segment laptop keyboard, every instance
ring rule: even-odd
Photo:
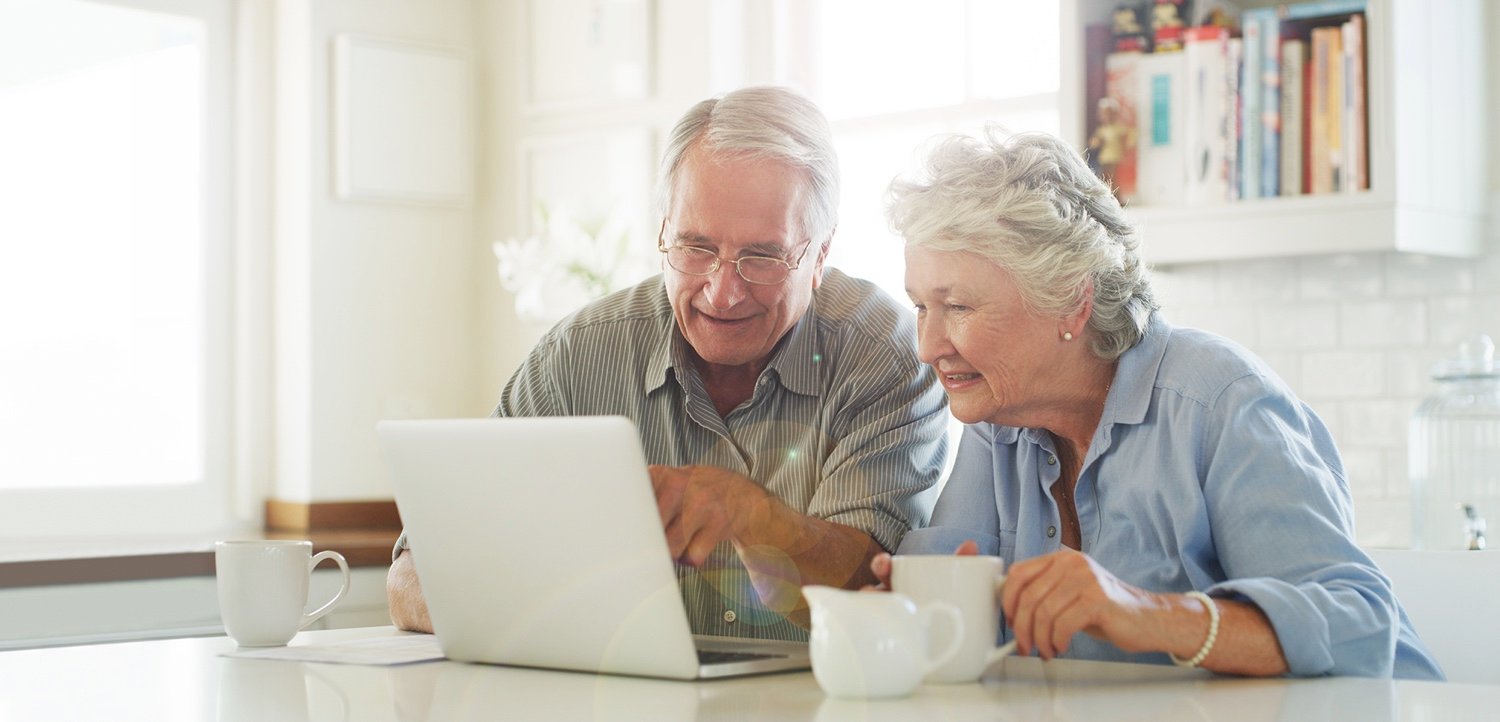
[[[697,649],[697,653],[700,664],[718,664],[735,662],[782,658],[787,655],[766,653],[732,652]]]

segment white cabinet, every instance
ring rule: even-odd
[[[1135,207],[1128,209],[1142,230],[1144,255],[1152,265],[1366,251],[1398,251],[1465,257],[1478,255],[1483,244],[1487,149],[1485,122],[1484,11],[1481,0],[1369,0],[1366,14],[1370,173],[1370,190],[1352,193],[1231,201],[1211,205]],[[1062,132],[1071,143],[1082,144],[1085,126],[1084,26],[1089,23],[1106,23],[1117,0],[1062,0]],[[1271,5],[1265,2],[1238,2],[1237,8]]]

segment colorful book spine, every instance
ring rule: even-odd
[[[1308,167],[1308,192],[1314,194],[1328,193],[1331,189],[1331,168],[1329,160],[1328,108],[1330,61],[1331,50],[1330,33],[1337,34],[1339,30],[1330,28],[1315,28],[1311,34],[1311,44],[1310,101],[1306,110],[1310,116],[1306,160]]]
[[[1285,196],[1299,195],[1303,193],[1304,121],[1304,82],[1306,51],[1306,42],[1298,38],[1282,41],[1280,56],[1281,61],[1280,140],[1280,195]]]
[[[1258,25],[1258,34],[1262,47],[1260,53],[1260,81],[1261,95],[1259,121],[1261,127],[1260,144],[1260,197],[1276,197],[1279,193],[1280,146],[1280,43],[1281,39],[1277,7],[1268,7],[1246,10],[1242,16],[1242,26],[1253,23]]]
[[[1263,126],[1260,119],[1264,95],[1261,82],[1264,47],[1261,24],[1258,20],[1251,22],[1242,18],[1243,52],[1241,68],[1239,128],[1240,132],[1239,164],[1240,172],[1239,181],[1241,197],[1247,199],[1259,197],[1261,189],[1260,179]]]
[[[1140,58],[1137,69],[1139,79],[1137,203],[1151,205],[1171,205],[1183,203],[1184,198],[1187,166],[1184,134],[1185,108],[1186,61],[1183,52],[1145,54]]]
[[[1228,148],[1234,141],[1233,124],[1231,117],[1234,105],[1229,96],[1228,29],[1223,27],[1206,26],[1187,29],[1184,34],[1184,53],[1187,73],[1184,97],[1186,107],[1184,136],[1187,160],[1184,200],[1191,204],[1222,203],[1229,198]]]
[[[1327,127],[1328,145],[1327,152],[1330,169],[1330,192],[1342,192],[1347,182],[1343,151],[1344,145],[1344,63],[1342,45],[1342,30],[1339,25],[1328,28],[1329,50],[1327,85]]]
[[[1116,142],[1117,158],[1112,158],[1113,163],[1101,163],[1101,173],[1111,184],[1120,203],[1132,202],[1137,194],[1139,142],[1138,127],[1140,82],[1138,78],[1138,66],[1143,55],[1138,51],[1109,53],[1105,62],[1105,94],[1114,117],[1113,138],[1101,140],[1101,148],[1105,140]]]
[[[1344,164],[1346,179],[1344,190],[1349,193],[1369,189],[1364,40],[1364,17],[1355,13],[1342,27],[1344,79]]]
[[[1226,162],[1228,177],[1228,197],[1232,200],[1242,198],[1240,162],[1240,149],[1242,144],[1241,115],[1241,95],[1240,91],[1243,57],[1243,39],[1238,37],[1234,37],[1229,40],[1227,48],[1228,62],[1227,62],[1229,113],[1229,137],[1226,152]]]

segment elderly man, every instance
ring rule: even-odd
[[[658,203],[663,216],[658,242],[665,273],[594,302],[559,324],[541,340],[504,389],[495,416],[625,415],[638,425],[688,616],[696,634],[805,640],[803,583],[857,588],[873,581],[868,562],[882,550],[893,550],[907,528],[924,523],[928,508],[917,497],[937,481],[945,457],[945,396],[915,357],[913,316],[887,295],[824,264],[836,223],[837,163],[826,119],[810,101],[785,89],[758,86],[704,101],[689,110],[673,131],[662,164]],[[387,581],[393,621],[399,628],[430,629],[410,552],[399,546]]]

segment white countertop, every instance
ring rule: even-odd
[[[992,668],[982,684],[923,687],[907,699],[853,703],[826,698],[809,672],[693,683],[440,662],[391,667],[358,666],[226,658],[218,655],[234,648],[230,639],[214,637],[0,652],[0,720],[79,722],[94,720],[309,722],[326,720],[395,721],[434,720],[778,720],[935,722],[939,720],[1330,720],[1401,720],[1490,719],[1500,710],[1500,687],[1348,678],[1305,680],[1258,680],[1211,676],[1200,671],[1158,666],[1012,658]],[[301,633],[293,644],[307,644],[397,634],[390,627]]]

